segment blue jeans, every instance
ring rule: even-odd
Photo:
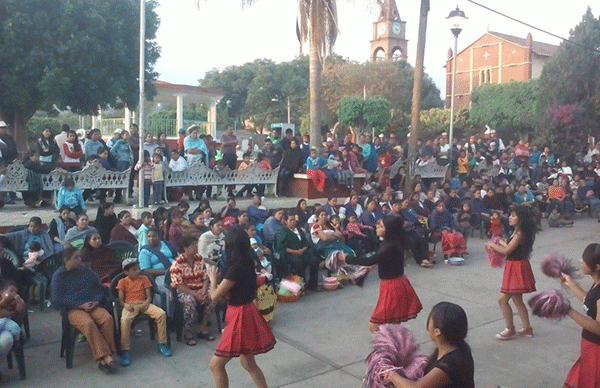
[[[162,200],[164,189],[164,181],[155,181],[157,182],[153,182],[152,187],[153,185],[153,200],[155,204],[160,203],[158,202]]]

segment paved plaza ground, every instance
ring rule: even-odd
[[[569,369],[579,354],[580,328],[568,318],[556,323],[532,317],[535,337],[501,342],[493,337],[505,327],[496,300],[503,270],[490,267],[484,255],[484,240],[479,240],[477,235],[468,241],[469,254],[464,265],[455,267],[442,263],[431,269],[424,269],[416,265],[412,259],[407,259],[406,273],[425,307],[417,318],[405,324],[415,335],[424,352],[431,352],[433,348],[425,330],[426,318],[433,305],[440,301],[451,301],[459,304],[466,310],[469,320],[468,342],[472,348],[475,361],[475,381],[478,388],[560,388]],[[370,350],[370,335],[367,329],[367,322],[377,299],[379,280],[375,270],[368,277],[363,288],[348,286],[341,290],[312,293],[293,304],[278,303],[272,327],[278,342],[274,350],[256,358],[267,378],[270,387],[313,388],[361,387],[365,358]],[[132,366],[119,369],[118,375],[108,376],[99,372],[86,343],[75,345],[74,369],[66,370],[64,360],[59,358],[60,342],[60,318],[58,312],[48,309],[41,314],[36,305],[30,314],[32,337],[25,347],[27,379],[19,382],[17,370],[7,371],[4,362],[1,369],[4,376],[3,383],[16,387],[140,387],[144,386],[189,387],[214,387],[208,364],[216,343],[200,342],[195,348],[176,342],[173,334],[173,357],[167,359],[158,354],[147,333],[147,326],[142,325],[144,335],[133,339]],[[598,242],[600,223],[580,215],[572,229],[547,229],[537,236],[532,259],[538,290],[550,287],[561,288],[557,281],[544,276],[538,268],[544,254],[559,252],[577,261],[586,245],[591,242]],[[40,215],[46,223],[55,214],[49,210],[32,212],[20,205],[7,205],[0,213],[0,225],[24,224],[31,215]],[[252,387],[251,379],[234,359],[228,367],[231,387]],[[267,199],[265,203],[269,208],[295,206],[297,199]],[[245,199],[238,202],[240,208],[246,208],[251,201]],[[571,297],[574,306],[581,311],[581,303]],[[219,210],[224,201],[217,201],[212,207]],[[592,281],[588,278],[581,283],[587,289]],[[93,220],[96,211],[92,208],[90,214]]]

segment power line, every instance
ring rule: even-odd
[[[480,7],[516,22],[524,25],[533,29],[541,32],[564,41],[578,46],[584,49],[600,54],[600,51],[596,49],[588,47],[577,42],[572,41],[566,38],[560,36],[527,23],[510,16],[479,3],[473,0],[466,0],[469,2]]]

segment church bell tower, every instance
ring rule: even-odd
[[[405,22],[401,20],[399,14],[395,0],[378,0],[381,11],[378,20],[373,23],[373,40],[371,40],[371,50],[370,61],[387,60],[407,60],[407,41],[405,38],[406,29]]]

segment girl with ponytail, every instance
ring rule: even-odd
[[[401,388],[414,388],[418,387],[439,388],[474,388],[474,363],[469,345],[465,341],[468,329],[468,323],[465,311],[458,305],[448,302],[440,302],[434,306],[427,320],[427,329],[429,336],[436,347],[426,367],[424,376],[417,381],[412,381],[401,376],[395,372],[388,373],[387,378],[394,387]]]

